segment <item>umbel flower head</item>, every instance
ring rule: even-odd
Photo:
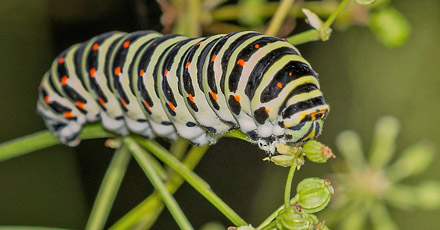
[[[399,229],[388,213],[388,205],[400,209],[435,209],[440,207],[440,183],[435,181],[423,181],[416,185],[407,185],[402,183],[403,179],[422,173],[434,159],[434,147],[429,142],[420,142],[413,145],[404,150],[395,161],[391,161],[395,153],[395,142],[400,126],[398,121],[392,117],[382,117],[377,123],[371,148],[368,155],[363,153],[359,135],[351,131],[346,131],[337,136],[337,145],[340,154],[345,159],[345,167],[344,172],[337,173],[333,181],[336,190],[332,209],[327,210],[329,215],[325,218],[330,226],[337,224],[337,229],[355,229],[359,230],[366,229],[388,230]]]

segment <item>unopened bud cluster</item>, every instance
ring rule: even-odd
[[[280,143],[275,145],[276,149],[279,154],[271,157],[266,158],[264,159],[274,163],[280,166],[289,167],[294,164],[301,166],[304,162],[304,156],[311,161],[317,163],[325,163],[329,159],[335,157],[330,148],[315,140],[310,140],[303,145],[302,148],[298,147],[293,147],[286,144]]]
[[[326,230],[328,229],[323,222],[319,222],[317,218],[312,214],[323,210],[328,205],[332,194],[333,194],[333,188],[331,185],[329,180],[316,178],[307,178],[299,183],[297,189],[297,202],[288,208],[280,211],[276,219],[276,225],[278,230]]]

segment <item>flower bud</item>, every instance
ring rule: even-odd
[[[328,179],[312,178],[307,178],[300,182],[297,187],[298,202],[301,206],[303,210],[310,213],[314,213],[320,211],[326,207],[330,201],[331,196],[333,192],[333,187],[329,184],[331,184]]]
[[[283,143],[277,143],[273,145],[275,145],[276,149],[277,152],[283,155],[293,155],[293,156],[297,154],[299,150],[299,148],[294,146],[291,146],[287,144]]]
[[[309,214],[301,211],[301,206],[297,205],[293,205],[295,206],[292,206],[287,209],[283,209],[279,212],[277,217],[276,218],[276,225],[278,230],[308,230],[313,224],[313,220]]]
[[[294,158],[296,157],[289,155],[275,155],[277,156],[267,157],[262,160],[266,161],[270,161],[276,164],[277,165],[284,167],[290,167],[294,162]]]
[[[303,149],[302,150],[308,159],[313,162],[318,163],[325,163],[330,158],[335,158],[335,155],[333,154],[331,149],[327,146],[326,146],[319,142],[314,140],[310,140],[303,145]]]

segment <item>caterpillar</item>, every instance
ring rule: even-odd
[[[250,31],[237,32],[206,37],[193,38],[177,35],[165,35],[152,31],[140,31],[129,33],[115,31],[98,35],[85,42],[73,45],[58,56],[44,76],[40,85],[37,109],[51,133],[69,146],[75,146],[79,144],[78,136],[84,124],[99,121],[105,129],[120,135],[127,135],[130,131],[148,138],[162,137],[172,140],[182,137],[197,145],[214,144],[219,137],[232,129],[239,129],[246,134],[250,141],[258,144],[262,150],[273,152],[275,143],[290,143],[296,145],[315,138],[321,133],[323,122],[329,111],[320,88],[317,74],[294,46],[282,39]]]

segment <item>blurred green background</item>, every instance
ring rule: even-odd
[[[389,115],[397,117],[402,125],[397,151],[423,139],[431,140],[439,149],[440,85],[440,47],[438,43],[440,32],[440,0],[413,1],[409,0],[393,1],[393,5],[408,19],[413,33],[402,47],[389,48],[378,42],[367,28],[354,26],[344,31],[335,31],[328,42],[316,42],[298,46],[302,53],[320,75],[321,86],[332,110],[325,124],[325,130],[319,140],[334,148],[336,134],[349,128],[361,134],[365,150],[369,147],[375,122],[380,116]],[[1,0],[0,5],[0,128],[0,142],[5,141],[44,129],[44,124],[36,112],[37,89],[41,78],[55,56],[70,45],[87,39],[94,35],[111,30],[132,31],[142,29],[160,30],[160,9],[155,1],[124,0]],[[0,225],[27,225],[61,227],[79,229],[84,227],[102,178],[113,151],[104,147],[102,140],[85,141],[77,148],[59,146],[43,150],[4,162],[0,162]],[[224,138],[220,143],[212,146],[195,171],[210,184],[215,192],[244,218],[256,225],[282,203],[284,185],[288,170],[262,161],[265,154],[256,147],[242,141]],[[151,193],[152,187],[134,160],[125,178],[109,219],[110,225]],[[226,225],[230,224],[223,216],[190,186],[185,185],[174,195],[191,222],[197,229],[208,221],[218,221]],[[401,211],[391,209],[392,215],[402,229],[433,229],[440,224],[440,211]],[[297,174],[295,181],[308,176],[324,176],[331,172],[330,164],[322,165],[308,163]],[[177,225],[166,210],[152,229],[177,229]],[[439,181],[440,169],[434,166],[424,174],[404,181],[409,184],[423,178]],[[437,157],[433,165],[440,164]]]

